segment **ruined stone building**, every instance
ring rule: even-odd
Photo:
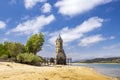
[[[66,57],[63,47],[63,41],[59,33],[59,36],[56,40],[56,64],[65,65],[66,65]]]

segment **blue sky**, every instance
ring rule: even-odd
[[[82,59],[86,59],[100,57],[109,57],[120,56],[120,4],[120,0],[0,0],[0,42],[2,43],[5,41],[9,41],[20,42],[24,44],[25,44],[27,40],[32,34],[36,33],[41,32],[44,34],[45,38],[45,42],[42,51],[38,52],[38,55],[40,55],[44,57],[55,57],[55,41],[58,36],[59,33],[61,33],[61,37],[63,38],[64,43],[64,47],[67,57],[72,57],[74,61],[75,60]]]

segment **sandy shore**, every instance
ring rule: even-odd
[[[46,66],[39,67],[27,65],[15,63],[5,62],[0,62],[0,80],[118,80],[110,77],[108,77],[98,73],[91,68],[85,67],[65,66],[54,66],[44,67]]]

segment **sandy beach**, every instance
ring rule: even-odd
[[[36,67],[38,66],[33,66],[22,64],[11,62],[0,62],[0,80],[117,80],[117,79],[106,76],[103,75],[97,72],[91,68],[85,67],[69,66],[44,66]]]

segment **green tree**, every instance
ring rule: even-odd
[[[50,63],[55,63],[54,60],[54,58],[50,58]]]
[[[17,55],[17,61],[21,63],[34,64],[32,65],[41,64],[43,60],[42,59],[42,58],[32,53],[21,53]]]
[[[20,53],[26,52],[25,51],[25,46],[23,44],[15,42],[4,42],[5,49],[6,48],[9,52],[11,57],[15,57]]]
[[[29,53],[34,53],[35,54],[42,49],[42,46],[44,42],[44,37],[42,33],[38,33],[40,34],[33,34],[28,40],[26,44],[26,48]]]
[[[7,50],[3,44],[0,44],[0,59],[6,59],[10,57],[9,51]]]

